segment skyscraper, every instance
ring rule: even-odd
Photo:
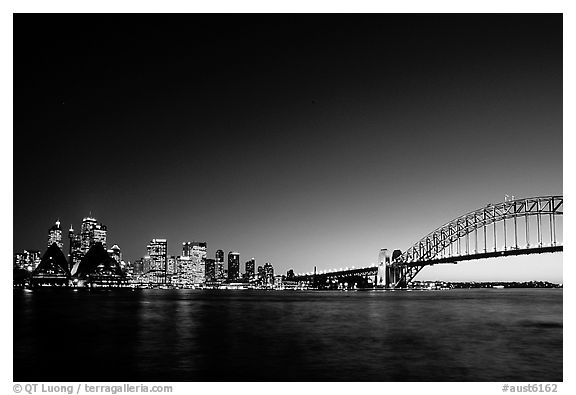
[[[253,258],[245,262],[245,278],[248,280],[250,280],[254,278],[255,276],[255,258]]]
[[[215,259],[206,258],[205,261],[205,274],[206,282],[212,282],[216,280],[216,272]]]
[[[55,243],[61,250],[63,249],[62,234],[62,230],[60,227],[60,222],[58,219],[53,226],[49,229],[48,236],[48,247]]]
[[[228,255],[228,281],[236,281],[239,279],[240,275],[240,255],[238,252],[230,251]]]
[[[225,281],[226,279],[225,267],[224,262],[224,251],[220,249],[216,251],[215,256],[215,280],[218,281]]]
[[[192,277],[193,279],[192,261],[191,257],[187,256],[177,256],[176,261],[177,269],[177,273],[175,279],[175,284],[184,287],[188,287],[193,284]]]
[[[79,264],[83,256],[81,246],[81,234],[75,234],[71,224],[68,235],[69,239],[69,255],[68,260],[69,258],[70,271],[74,266]]]
[[[107,230],[106,226],[98,222],[95,218],[89,217],[85,217],[82,222],[80,235],[81,243],[80,249],[83,257],[93,245],[98,242],[101,243],[104,248],[106,248],[106,244]]]
[[[170,255],[167,260],[168,264],[167,265],[167,274],[169,275],[173,275],[177,273],[177,259],[175,256],[171,255]]]
[[[270,263],[266,263],[263,269],[265,277],[265,285],[270,286],[274,284],[274,271],[273,267]]]
[[[182,275],[178,277],[184,282],[184,286],[192,285],[196,286],[204,283],[206,279],[206,265],[207,242],[202,242],[193,241],[191,242],[182,242],[182,255],[179,260],[179,270],[182,270]]]
[[[205,262],[207,250],[207,242],[197,242],[195,241],[191,243],[191,255],[193,263],[193,282],[197,285],[205,283],[206,275],[206,271]]]
[[[182,245],[182,256],[184,257],[188,257],[192,256],[192,242],[183,242]]]
[[[147,246],[147,251],[151,261],[150,263],[151,265],[150,270],[162,271],[162,272],[166,273],[167,265],[167,239],[153,239]]]

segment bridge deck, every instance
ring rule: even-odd
[[[437,264],[456,263],[463,261],[510,256],[515,256],[546,253],[559,252],[563,251],[563,246],[550,246],[533,248],[515,249],[511,249],[503,251],[498,251],[456,256],[420,261],[406,263],[407,266],[424,266]]]
[[[419,261],[404,263],[399,263],[399,265],[403,265],[411,267],[418,267],[439,264],[455,264],[462,261],[466,261],[511,256],[515,256],[546,253],[559,252],[563,251],[563,245],[558,246],[549,246],[532,248],[514,249],[465,255]],[[367,275],[376,275],[378,267],[372,266],[373,267],[358,268],[340,271],[334,271],[300,276],[296,276],[294,280],[299,281],[310,281],[316,276],[317,278],[328,277],[364,276]]]

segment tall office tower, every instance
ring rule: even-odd
[[[230,251],[228,255],[228,280],[231,281],[237,281],[239,278],[240,270],[240,255],[238,252]]]
[[[97,224],[93,230],[93,244],[97,243],[101,243],[104,248],[106,248],[107,240],[107,230],[106,226],[101,224]]]
[[[148,256],[144,256],[141,260],[142,268],[142,274],[147,274],[149,271],[154,270],[154,262],[151,257],[147,255]]]
[[[257,271],[257,278],[259,283],[262,284],[265,282],[265,276],[264,269],[262,266],[258,266]]]
[[[69,259],[70,271],[75,265],[79,264],[83,256],[81,246],[81,234],[75,234],[71,224],[68,235],[69,239],[69,254],[68,261]]]
[[[207,249],[207,242],[199,242],[193,241],[191,244],[191,256],[193,263],[193,283],[197,285],[205,283],[206,277],[206,269],[205,264]]]
[[[215,256],[215,280],[218,281],[225,281],[226,279],[225,267],[224,260],[224,251],[220,249],[216,251]]]
[[[167,260],[167,275],[173,275],[177,273],[177,258],[174,256],[170,255]]]
[[[274,283],[274,271],[273,267],[270,263],[266,263],[264,266],[265,284],[268,285],[273,285]]]
[[[119,265],[122,260],[122,255],[120,247],[116,244],[112,246],[112,248],[107,250],[108,253]]]
[[[182,256],[184,257],[188,257],[192,256],[192,242],[183,242],[182,245]]]
[[[295,277],[294,271],[293,269],[289,269],[287,272],[286,279],[289,280],[293,280]]]
[[[53,226],[49,229],[48,236],[48,246],[49,248],[52,244],[56,243],[58,247],[62,250],[63,249],[62,234],[62,230],[60,227],[60,222],[58,219]]]
[[[255,276],[255,258],[253,258],[245,262],[245,278],[248,280],[250,280],[254,278]]]
[[[205,260],[205,276],[206,282],[211,282],[216,281],[216,270],[215,259],[207,258]]]
[[[166,273],[167,267],[167,239],[153,239],[147,246],[147,251],[150,258],[150,264],[151,266],[149,270],[161,271]]]
[[[193,260],[191,256],[176,256],[177,273],[175,283],[181,286],[185,287],[189,287],[193,285],[194,281],[194,275]]]
[[[83,257],[96,242],[101,243],[104,248],[106,248],[106,244],[107,230],[106,226],[98,222],[95,218],[89,217],[85,217],[82,222],[80,235],[81,241],[81,252]]]

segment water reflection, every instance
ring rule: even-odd
[[[435,292],[283,292],[248,291],[149,290],[101,292],[76,292],[43,290],[30,294],[14,291],[14,381],[409,381],[562,381],[562,290],[520,290],[458,290]]]

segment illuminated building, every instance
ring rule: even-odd
[[[266,286],[270,286],[274,284],[274,271],[273,267],[270,263],[266,263],[264,266],[263,270],[265,278],[265,282],[264,280]]]
[[[212,259],[208,258],[206,259],[205,260],[205,278],[206,282],[211,282],[216,281],[216,263],[215,259]]]
[[[75,234],[71,224],[68,235],[69,239],[69,254],[68,261],[69,259],[70,271],[75,266],[79,264],[83,256],[81,244],[81,234]]]
[[[48,247],[55,243],[62,251],[63,248],[62,234],[62,230],[60,227],[60,222],[58,219],[53,226],[49,229],[48,236]]]
[[[121,263],[122,259],[122,255],[121,250],[119,246],[115,244],[111,249],[107,250],[108,254],[119,264]]]
[[[21,253],[15,253],[14,256],[14,260],[13,267],[16,269],[24,269],[26,266],[26,262],[24,257],[24,253],[23,252]]]
[[[192,256],[192,242],[183,242],[182,245],[182,256],[184,257],[188,257]]]
[[[168,257],[167,264],[167,275],[173,275],[177,273],[177,259],[175,256],[171,255]]]
[[[222,250],[217,250],[215,254],[215,277],[216,281],[225,281],[227,273],[226,273],[224,261],[224,251]]]
[[[152,239],[147,246],[148,257],[150,258],[150,267],[148,271],[162,271],[165,275],[167,268],[167,239]]]
[[[231,251],[228,255],[228,281],[236,281],[239,279],[240,265],[240,254],[237,252]]]
[[[191,256],[178,256],[176,259],[177,269],[177,273],[174,279],[174,284],[183,287],[189,287],[193,286],[194,282],[193,275],[193,261]]]
[[[80,249],[83,257],[88,251],[95,243],[101,243],[104,248],[106,248],[106,244],[107,230],[106,226],[98,222],[95,218],[89,217],[85,217],[82,222],[81,229],[80,237],[81,241]]]
[[[205,284],[206,273],[205,262],[207,251],[207,242],[192,242],[192,251],[191,255],[193,262],[193,280],[194,284]]]
[[[250,280],[254,278],[255,276],[255,258],[253,258],[245,262],[245,278],[248,280]]]
[[[14,268],[23,269],[30,271],[35,270],[41,261],[41,252],[36,250],[24,250],[21,252],[15,254],[14,259]]]

